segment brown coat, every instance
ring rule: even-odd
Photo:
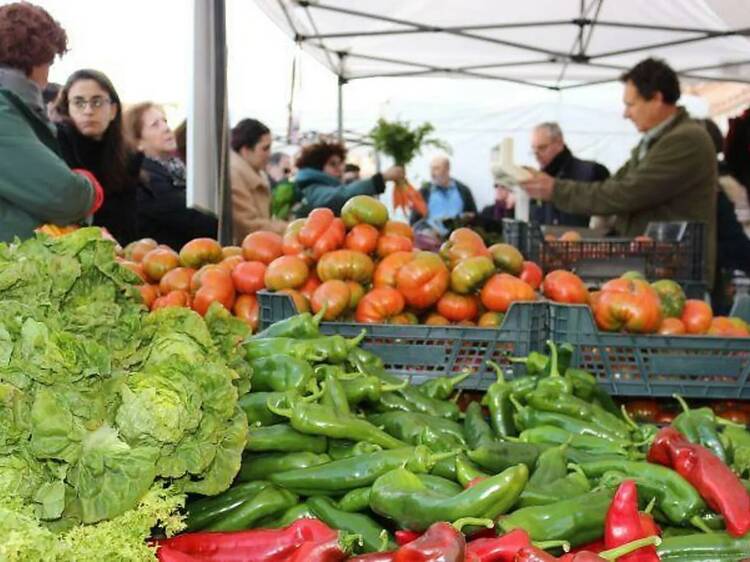
[[[230,151],[230,177],[232,192],[233,214],[233,232],[235,243],[240,245],[247,234],[260,230],[266,230],[282,234],[287,226],[287,222],[271,218],[270,212],[271,196],[271,190],[267,178],[260,174],[234,151]]]

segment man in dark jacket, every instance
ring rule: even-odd
[[[583,160],[575,157],[565,143],[561,129],[556,122],[546,122],[538,125],[533,129],[531,145],[533,153],[543,172],[555,178],[590,182],[606,180],[610,174],[606,167],[596,162]],[[544,225],[558,225],[584,227],[588,227],[590,218],[588,214],[578,214],[568,213],[557,208],[552,202],[535,200],[531,205],[530,212],[530,217],[533,222]]]
[[[430,166],[431,176],[431,182],[424,185],[420,191],[427,205],[428,211],[426,218],[414,210],[409,220],[412,224],[423,218],[432,219],[439,228],[441,219],[451,219],[465,213],[477,213],[477,208],[470,189],[464,184],[450,176],[450,162],[448,158],[443,156],[438,156],[433,159]]]
[[[680,95],[680,85],[676,74],[664,61],[648,58],[623,75],[625,116],[632,121],[643,135],[641,142],[633,149],[630,159],[609,179],[597,182],[586,182],[558,179],[541,172],[521,184],[532,198],[553,202],[556,207],[567,212],[581,214],[616,215],[615,230],[622,236],[633,237],[644,233],[650,221],[681,221],[700,222],[706,224],[705,261],[705,276],[712,287],[716,257],[716,203],[717,167],[714,146],[704,127],[690,118],[685,109],[676,105]]]

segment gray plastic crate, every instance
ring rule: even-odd
[[[475,369],[478,373],[463,382],[459,387],[474,390],[484,390],[495,381],[494,371],[485,364],[486,360],[492,360],[503,366],[511,379],[514,372],[522,373],[522,367],[509,363],[508,356],[526,356],[531,351],[543,349],[546,336],[547,304],[543,302],[512,304],[500,329],[456,326],[365,324],[341,322],[325,322],[321,324],[321,332],[327,334],[338,334],[348,337],[356,336],[364,328],[368,332],[362,346],[381,357],[390,372],[408,378],[414,384],[439,376],[457,374],[466,368]],[[297,313],[293,302],[288,295],[262,291],[258,293],[260,322],[260,329]]]
[[[645,396],[670,396],[675,393],[694,398],[737,398],[750,399],[750,386],[747,381],[750,374],[750,338],[731,338],[700,336],[670,336],[611,333],[598,331],[588,306],[549,303],[549,335],[555,342],[570,342],[576,348],[572,364],[594,374],[604,389],[612,395]]]
[[[746,322],[750,323],[750,295],[744,294],[736,297],[732,308],[729,316],[734,316],[738,317],[742,319]]]

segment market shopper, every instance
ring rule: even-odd
[[[287,222],[271,218],[271,188],[265,170],[269,160],[272,139],[270,129],[258,120],[252,119],[243,119],[231,130],[231,150],[229,159],[233,212],[233,234],[235,243],[240,244],[247,234],[259,230],[266,230],[282,234],[286,228]]]
[[[608,169],[598,162],[583,160],[575,157],[565,142],[562,130],[557,122],[544,122],[536,126],[532,132],[531,145],[533,153],[542,171],[555,178],[591,182],[606,180],[610,175]],[[588,227],[590,218],[587,214],[577,214],[567,213],[559,209],[550,201],[533,200],[530,210],[530,219],[537,224]]]
[[[14,237],[27,238],[33,234],[33,230],[44,223],[52,223],[62,226],[78,222],[98,209],[103,200],[103,192],[95,177],[86,171],[71,170],[62,159],[54,128],[49,119],[42,97],[42,91],[48,81],[49,70],[56,55],[63,55],[67,49],[67,37],[65,31],[43,8],[24,2],[0,6],[0,163],[0,241],[12,241]]]
[[[296,162],[298,170],[295,180],[296,186],[302,196],[301,206],[297,212],[298,216],[305,217],[316,207],[328,207],[338,215],[346,201],[357,195],[370,195],[375,196],[385,191],[385,182],[402,180],[406,177],[402,166],[393,166],[381,173],[377,173],[370,178],[343,185],[342,180],[346,150],[341,143],[321,141],[303,148]]]
[[[440,221],[457,217],[465,213],[477,213],[477,207],[469,187],[450,175],[450,160],[445,156],[435,156],[430,163],[431,181],[423,186],[420,192],[427,206],[428,212],[424,217],[415,210],[409,219],[412,224],[421,219],[427,219],[440,228]]]
[[[485,206],[480,212],[479,216],[483,221],[494,222],[500,221],[505,218],[514,219],[515,203],[515,197],[512,191],[506,186],[499,184],[495,184],[494,188],[495,194],[495,199],[493,204]]]
[[[292,173],[292,161],[290,156],[283,152],[273,152],[270,157],[267,165],[266,166],[266,172],[272,189],[279,183],[289,180]]]
[[[716,250],[716,194],[717,176],[716,157],[711,139],[703,126],[691,119],[684,108],[677,106],[681,88],[676,74],[664,61],[648,58],[621,76],[624,87],[624,116],[632,121],[643,135],[641,142],[633,149],[630,159],[609,180],[590,182],[559,179],[540,171],[522,185],[531,197],[552,202],[556,208],[569,213],[580,214],[616,215],[615,230],[622,236],[642,235],[650,221],[685,221],[700,222],[706,225],[705,276],[711,286],[714,274]]]
[[[152,102],[144,102],[129,108],[124,117],[126,132],[134,146],[145,155],[142,168],[146,178],[139,187],[137,196],[138,214],[138,237],[149,237],[178,250],[189,240],[199,237],[217,238],[218,220],[214,217],[186,206],[186,171],[184,162],[177,157],[175,136],[168,124],[163,109]]]
[[[123,246],[137,238],[137,202],[136,198],[140,169],[143,157],[128,148],[123,132],[121,102],[116,90],[107,76],[96,70],[85,69],[74,72],[62,88],[56,102],[55,113],[61,117],[57,127],[62,156],[71,168],[83,168],[94,174],[102,185],[106,200],[93,217],[93,224],[105,228]]]

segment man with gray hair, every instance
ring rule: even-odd
[[[559,125],[555,122],[544,122],[533,128],[531,144],[534,155],[541,169],[550,176],[561,179],[569,179],[588,182],[601,181],[609,177],[609,172],[606,167],[596,162],[583,160],[576,158],[565,144],[563,134]],[[587,227],[589,223],[589,216],[579,215],[564,212],[558,209],[550,202],[533,201],[531,205],[530,212],[530,218],[532,222],[545,225],[557,225]]]

